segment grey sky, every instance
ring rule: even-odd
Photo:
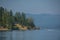
[[[47,13],[55,14],[56,13],[60,13],[60,0],[0,0],[0,6],[4,6],[2,7],[6,8],[10,10],[11,8],[14,12],[18,11],[28,13],[34,14]]]

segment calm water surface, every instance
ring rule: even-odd
[[[35,30],[31,31],[33,30],[29,31],[30,30],[26,31],[10,31],[4,32],[0,32],[0,40],[60,40],[60,30],[52,29],[46,29],[42,30]]]

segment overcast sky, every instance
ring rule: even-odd
[[[0,6],[4,6],[3,7],[8,9],[8,10],[12,9],[14,12],[18,11],[28,13],[34,14],[47,13],[53,14],[60,13],[60,0],[0,0]]]

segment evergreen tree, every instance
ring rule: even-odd
[[[21,16],[20,12],[16,12],[15,17],[15,22],[21,24]]]
[[[30,29],[35,27],[34,23],[32,18],[28,18],[26,22],[28,23],[25,25],[30,26],[27,28],[31,28]]]
[[[2,15],[4,12],[4,8],[2,7],[0,7],[0,26],[2,26],[3,25],[2,20]]]
[[[12,10],[10,10],[9,15],[9,28],[12,28],[13,24],[13,23],[14,19],[13,21],[14,17],[13,19],[13,14]]]
[[[2,17],[2,22],[5,27],[7,23],[7,10],[5,9],[3,14]]]
[[[26,25],[26,17],[25,13],[22,12],[21,19],[22,25]]]

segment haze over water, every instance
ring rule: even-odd
[[[9,31],[9,32],[5,32],[5,34],[4,35],[8,35],[6,36],[6,40],[11,40],[11,37],[12,37],[13,40],[60,40],[60,0],[0,0],[0,6],[1,6],[8,9],[9,10],[12,9],[13,13],[15,14],[16,11],[23,12],[26,13],[27,17],[32,17],[34,19],[34,22],[36,24],[36,26],[39,26],[41,28],[41,30],[25,31],[24,32],[23,31],[12,31],[12,32]],[[1,32],[0,32],[0,37],[1,37]],[[11,36],[11,33],[12,33],[12,36]],[[2,39],[0,38],[0,39]],[[3,35],[3,34],[2,34]],[[3,37],[2,37],[3,38]],[[5,39],[4,40],[5,40]]]

